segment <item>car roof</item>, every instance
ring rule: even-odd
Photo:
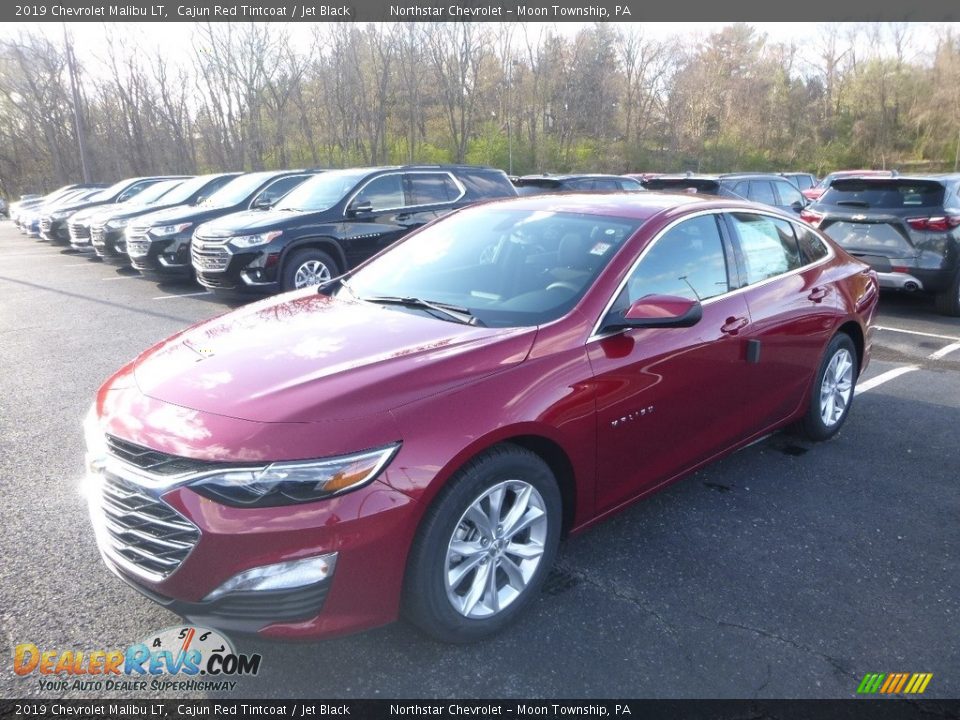
[[[593,173],[561,174],[551,174],[546,173],[542,174],[533,174],[522,176],[514,179],[521,182],[525,181],[548,180],[560,181],[578,179],[622,179],[629,176],[624,176],[615,174]],[[632,180],[637,178],[628,178]]]
[[[533,211],[593,214],[604,216],[645,220],[664,211],[686,208],[697,209],[710,209],[723,207],[758,208],[756,204],[701,195],[664,192],[618,193],[608,194],[586,193],[568,193],[524,196],[491,201],[475,207],[507,207]],[[764,211],[775,211],[775,209],[763,206]]]

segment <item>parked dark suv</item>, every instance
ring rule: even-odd
[[[290,192],[272,210],[236,213],[197,227],[192,240],[192,263],[200,283],[208,288],[265,292],[294,289],[319,284],[357,265],[413,230],[455,209],[486,199],[516,196],[516,191],[502,170],[469,166],[406,166],[335,170],[312,177]]]
[[[755,173],[731,173],[716,175],[660,175],[643,181],[644,187],[649,190],[684,191],[737,199],[744,199],[772,206],[789,212],[798,213],[807,205],[807,201],[796,186],[785,178],[775,174]]]
[[[645,190],[637,179],[625,176],[598,174],[578,174],[574,175],[531,175],[519,177],[512,180],[518,194],[522,196],[561,192],[616,192],[620,191],[639,192]]]
[[[870,264],[878,274],[882,288],[935,293],[938,312],[960,317],[960,175],[934,175],[930,176],[860,177],[836,179],[818,201],[804,210],[801,217],[836,240],[847,252]]]
[[[126,231],[126,247],[131,265],[142,273],[170,277],[191,277],[193,273],[190,256],[191,237],[196,227],[203,223],[244,210],[267,210],[287,193],[317,172],[310,170],[294,171],[270,171],[245,174],[234,179],[198,205],[190,207],[176,207],[148,214],[131,222]]]
[[[141,216],[164,209],[183,206],[192,206],[202,201],[241,174],[236,172],[203,175],[184,180],[151,202],[121,209],[115,212],[98,216],[91,224],[91,241],[97,256],[125,264],[129,262],[126,252],[126,244],[125,231],[128,224]]]

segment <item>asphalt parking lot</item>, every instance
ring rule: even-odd
[[[937,316],[926,298],[883,296],[872,361],[842,433],[818,446],[781,432],[706,469],[563,544],[557,568],[532,611],[505,634],[479,645],[459,647],[431,643],[403,622],[355,636],[308,644],[282,644],[238,639],[241,651],[263,653],[261,675],[241,680],[234,697],[485,698],[852,697],[865,672],[933,672],[925,697],[960,697],[960,320]],[[60,651],[122,648],[179,621],[118,581],[100,562],[79,490],[83,449],[81,421],[101,381],[144,348],[189,324],[228,310],[231,306],[191,285],[162,285],[21,235],[6,221],[0,225],[0,471],[6,517],[0,525],[0,615],[8,653],[0,676],[2,698],[43,697],[35,675],[23,679],[12,672],[12,647],[25,642]]]

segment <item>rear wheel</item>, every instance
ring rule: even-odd
[[[959,267],[953,279],[948,288],[944,292],[940,293],[935,296],[935,303],[937,311],[942,314],[955,317],[960,316],[960,269]]]
[[[340,273],[337,263],[327,252],[314,248],[307,248],[293,252],[285,263],[282,273],[282,290],[287,291],[323,284]]]
[[[557,483],[549,467],[538,455],[516,445],[501,445],[478,456],[453,477],[426,514],[411,552],[405,588],[405,610],[408,618],[429,635],[446,642],[471,642],[490,636],[510,624],[537,595],[554,559],[560,536],[561,500]]]
[[[836,434],[845,422],[853,398],[857,375],[858,362],[856,349],[850,337],[842,332],[833,338],[829,344],[817,373],[811,393],[810,402],[801,427],[808,438],[817,441],[825,440]]]

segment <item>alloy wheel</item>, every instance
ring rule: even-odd
[[[325,264],[318,260],[308,260],[300,265],[297,269],[294,276],[294,287],[298,289],[321,284],[331,279],[331,273],[329,268]]]
[[[824,373],[820,391],[820,410],[821,418],[825,426],[829,428],[837,424],[842,418],[851,398],[853,386],[853,373],[854,365],[852,356],[846,348],[840,348],[833,356]]]
[[[461,517],[448,544],[444,571],[447,596],[454,609],[462,616],[474,619],[492,617],[508,606],[522,594],[541,563],[548,531],[548,518],[543,497],[531,484],[517,480],[506,480],[487,489],[471,503]]]

